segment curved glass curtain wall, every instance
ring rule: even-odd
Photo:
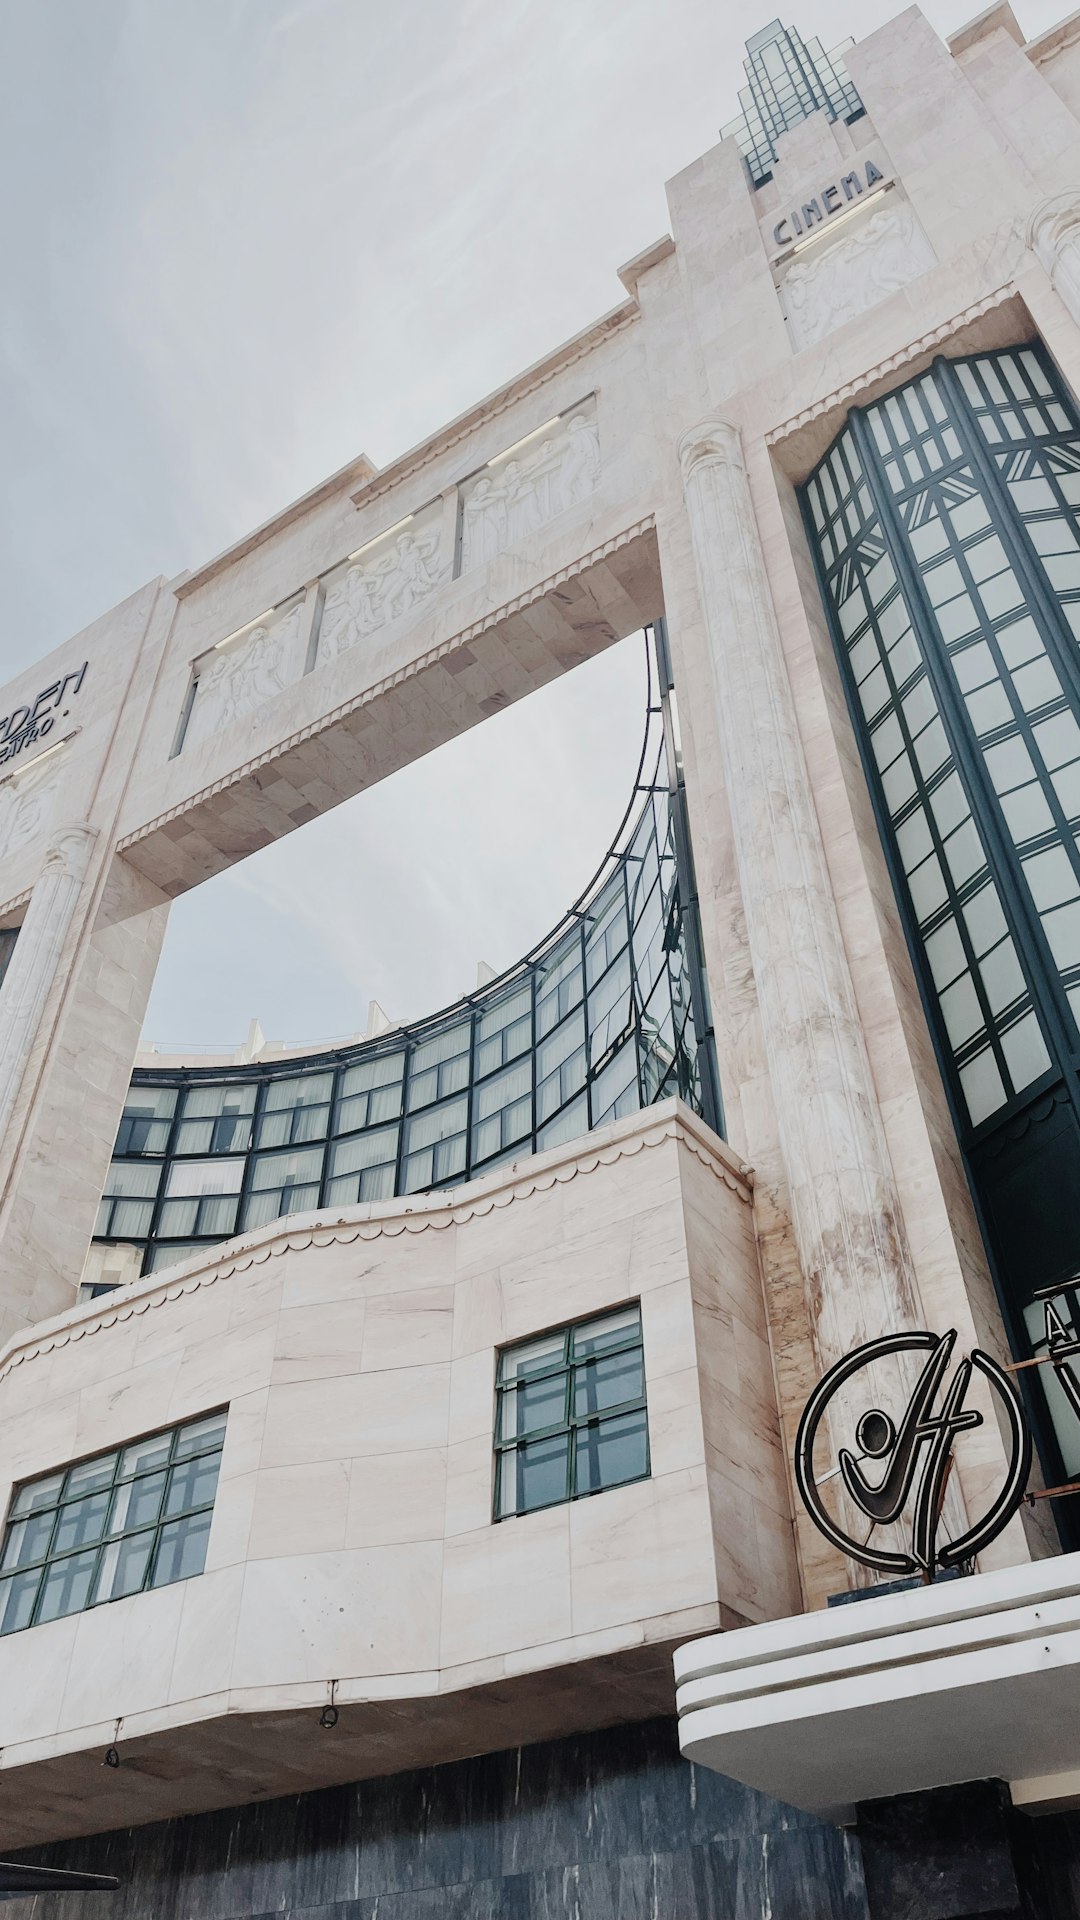
[[[646,736],[631,801],[614,844],[591,885],[552,934],[500,979],[433,1017],[351,1047],[245,1068],[135,1071],[97,1221],[96,1241],[142,1247],[142,1272],[160,1268],[232,1235],[298,1212],[379,1200],[464,1182],[514,1159],[545,1150],[676,1092],[720,1131],[721,1123],[678,756],[664,745],[676,741],[666,643],[658,622],[656,664],[651,649]]]
[[[1029,1357],[1044,1314],[1032,1295],[1076,1275],[1080,1260],[1080,743],[1080,413],[1040,345],[936,363],[925,374],[874,406],[857,411],[803,490],[804,513],[878,821],[1017,1357]],[[1060,1476],[1080,1467],[1080,1429],[1050,1382],[1049,1407],[1032,1388],[1048,1473]],[[1080,1295],[1067,1287],[1057,1301],[1065,1320],[1080,1321]],[[1080,1515],[1058,1512],[1067,1529],[1080,1535]]]

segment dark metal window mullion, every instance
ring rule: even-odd
[[[1016,887],[1003,884],[1016,858],[982,754],[977,751],[969,718],[949,663],[938,656],[944,645],[922,575],[908,546],[907,534],[877,470],[865,415],[853,409],[849,419],[867,484],[885,536],[886,551],[894,565],[920,645],[927,678],[936,697],[939,715],[977,828],[986,850],[990,876],[996,882],[1000,903],[1021,959],[1035,1011],[1050,1042],[1050,1053],[1066,1049],[1068,1027],[1063,1017],[1058,976],[1041,926]],[[988,1030],[994,1038],[997,1019]]]
[[[978,477],[990,514],[994,533],[998,536],[1029,604],[1029,611],[1035,612],[1047,653],[1071,694],[1074,713],[1080,711],[1080,656],[1075,640],[1034,551],[1023,518],[1014,505],[954,366],[941,356],[932,367],[956,421],[967,430],[961,437],[970,443],[969,463]],[[1039,440],[1032,434],[1027,451],[1041,451]],[[1022,451],[1015,443],[1003,443],[1001,452]],[[997,412],[999,403],[991,403],[988,411]],[[1024,403],[1013,401],[1014,411]],[[1054,375],[1047,369],[1053,385]]]
[[[253,1190],[254,1167],[256,1155],[260,1150],[260,1139],[261,1121],[270,1084],[270,1080],[263,1080],[256,1085],[256,1094],[251,1117],[251,1145],[246,1156],[237,1208],[236,1227],[237,1232],[246,1232],[246,1216],[248,1202]]]
[[[943,1082],[958,1136],[967,1137],[971,1130],[950,1043],[945,1032],[936,989],[896,841],[894,827],[873,755],[869,725],[862,711],[851,669],[847,645],[841,630],[806,495],[800,498],[805,530],[823,604],[834,642],[843,690],[878,827],[880,841],[900,911],[901,921],[916,981],[920,983],[925,1012],[942,1071]],[[897,715],[906,752],[912,752],[904,717]],[[919,770],[916,798],[928,798],[925,781]],[[936,823],[928,822],[937,848]],[[996,1058],[1001,1058],[994,1037],[990,1035]],[[830,572],[846,563],[839,557]],[[915,613],[909,602],[908,610],[914,624]],[[897,575],[903,593],[903,576]]]
[[[1080,850],[1052,783],[1042,779],[1039,772],[1042,756],[1034,735],[1033,724],[1015,689],[1013,672],[1001,651],[996,620],[983,612],[980,616],[980,638],[993,659],[999,682],[1009,701],[1013,717],[988,735],[979,735],[970,719],[968,723],[980,755],[1004,739],[1018,736],[1027,748],[1045,801],[1054,821],[1053,835],[1048,828],[1034,839],[1046,839],[1049,846],[1062,847],[1080,884]],[[960,541],[946,524],[944,501],[938,500],[939,515],[949,543],[948,555],[959,567],[965,590],[974,605],[983,599],[971,568],[967,552],[985,541],[986,534],[971,536],[966,544]],[[1015,841],[1009,833],[1014,858],[1021,866],[1023,858]],[[962,658],[967,646],[955,653],[947,645],[944,650],[950,659]],[[1016,611],[1000,618],[1004,626],[1016,620]],[[1077,715],[1077,709],[1070,705],[1069,694],[1063,693],[1067,711]],[[998,528],[992,518],[992,532],[998,537]],[[961,705],[966,706],[963,693],[958,688]],[[1046,642],[1048,637],[1040,630],[1040,637]],[[1046,653],[1052,658],[1049,644]]]
[[[407,1117],[411,1107],[411,1087],[412,1059],[417,1043],[405,1036],[403,1051],[401,1089],[401,1105],[398,1126],[398,1135],[394,1174],[394,1193],[397,1197],[404,1193]]]
[[[332,1082],[323,1143],[323,1152],[317,1205],[320,1210],[327,1205],[326,1194],[330,1176],[331,1146],[341,1098],[340,1090],[343,1071],[340,1060],[332,1066]]]
[[[160,1220],[171,1170],[178,1150],[177,1145],[182,1114],[189,1085],[186,1075],[181,1074],[180,1084],[177,1091],[165,1149],[161,1161],[161,1169],[149,1227],[143,1245],[142,1273],[148,1270],[147,1264],[157,1243]]]
[[[462,1174],[453,1176],[455,1181],[463,1177],[467,1182],[471,1177],[474,1158],[473,1128],[475,1104],[475,1093],[478,1074],[479,1030],[479,1017],[474,1007],[469,1008],[468,1078],[466,1090],[467,1102],[465,1134],[465,1166]],[[437,1151],[439,1142],[433,1149],[433,1155]]]
[[[700,902],[690,832],[689,813],[684,773],[675,750],[669,698],[675,687],[665,619],[661,615],[653,627],[668,774],[669,801],[675,849],[675,890],[681,914],[688,966],[690,1009],[701,1070],[700,1079],[703,1117],[714,1132],[723,1138],[724,1112],[700,920]],[[658,884],[663,898],[662,866],[657,848]]]
[[[878,646],[879,666],[890,692],[890,704],[916,786],[915,794],[898,809],[895,823],[883,798],[882,803],[890,834],[882,840],[888,850],[896,841],[896,865],[904,895],[911,896],[896,837],[905,820],[921,813],[947,888],[946,902],[927,917],[927,923],[953,921],[981,1013],[983,1025],[1004,1083],[1013,1084],[998,1033],[998,1022],[989,1003],[975,949],[963,915],[964,895],[975,883],[969,880],[958,886],[952,878],[943,834],[933,810],[933,796],[955,770],[963,785],[958,758],[953,754],[953,768],[926,776],[919,765],[914,738],[887,648],[880,639],[880,616],[869,602],[865,564],[857,552],[857,541],[848,559],[836,565],[850,567],[868,604],[870,624]],[[925,978],[925,997],[931,1020],[941,1023],[943,1053],[953,1072],[959,1072],[959,1057],[969,1043],[954,1048],[945,1029],[938,988],[925,949],[926,940],[938,929],[932,923],[925,934],[911,901],[910,910],[916,936],[910,944],[917,975]],[[872,794],[881,776],[873,760],[873,736],[869,718],[859,714],[870,749],[865,759]],[[850,655],[841,635],[842,676],[852,683],[852,711],[860,714],[861,700],[850,669]],[[922,677],[933,690],[935,683],[928,670],[923,647],[919,647],[920,664],[901,685],[914,687]],[[898,590],[913,624],[916,617],[910,602],[904,599],[903,574],[898,574]],[[883,543],[886,534],[876,513]],[[971,795],[964,793],[974,812]],[[887,546],[886,557],[893,559]]]

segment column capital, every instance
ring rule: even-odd
[[[1064,189],[1040,202],[1028,217],[1025,233],[1025,242],[1049,273],[1063,246],[1069,239],[1080,236],[1080,185]]]
[[[684,483],[699,466],[707,464],[723,464],[743,471],[744,466],[740,433],[738,428],[729,422],[717,419],[703,422],[686,431],[678,438],[677,449]]]
[[[42,871],[66,875],[80,880],[86,872],[94,845],[98,837],[98,830],[86,824],[77,824],[60,829],[52,838],[44,856]]]

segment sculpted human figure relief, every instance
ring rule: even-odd
[[[594,409],[583,407],[555,422],[542,441],[488,468],[465,488],[462,507],[462,572],[493,559],[500,553],[521,551],[537,531],[564,510],[587,498],[599,483],[601,471],[599,436]]]
[[[328,577],[319,633],[318,662],[337,657],[392,620],[412,610],[440,585],[449,573],[449,560],[441,551],[441,513],[437,507],[361,555],[355,556]]]
[[[0,857],[12,854],[45,829],[51,823],[56,793],[55,762],[51,759],[38,770],[31,764],[22,772],[0,783]]]
[[[908,202],[889,199],[891,204],[883,206],[850,234],[839,236],[833,243],[792,262],[782,282],[782,296],[795,348],[807,347],[936,265],[936,257]]]
[[[281,690],[295,674],[289,672],[291,656],[298,638],[303,604],[297,601],[277,622],[256,624],[245,638],[210,655],[199,673],[197,688],[183,742],[186,749],[256,709]]]

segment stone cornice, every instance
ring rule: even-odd
[[[1076,11],[1026,44],[1024,51],[1033,64],[1039,66],[1065,52],[1080,39],[1080,11]]]
[[[380,471],[349,496],[357,507],[366,506],[466,439],[491,419],[496,418],[589,354],[640,316],[635,299],[621,304],[500,389]]]
[[[35,1358],[261,1264],[288,1251],[440,1230],[467,1223],[644,1151],[675,1140],[748,1206],[752,1203],[753,1172],[679,1099],[670,1099],[562,1147],[511,1165],[460,1188],[334,1211],[328,1208],[255,1230],[159,1275],[152,1275],[14,1336],[0,1352],[0,1382],[15,1368]]]
[[[268,763],[278,760],[297,747],[458,650],[519,611],[537,602],[568,580],[579,575],[655,528],[655,516],[650,514],[442,642],[420,654],[403,667],[382,678],[216,780],[122,837],[116,844],[119,854],[138,844],[176,818],[189,813],[216,794],[236,785]]]
[[[196,570],[179,576],[172,584],[177,598],[187,598],[303,515],[361,481],[348,496],[356,506],[365,506],[394,488],[450,449],[587,355],[640,316],[635,300],[620,305],[491,395],[380,470],[363,454]]]
[[[881,361],[862,371],[852,379],[769,431],[765,436],[766,444],[772,446],[780,444],[804,427],[823,416],[856,400],[879,382],[929,353],[963,329],[1015,296],[1015,284],[1008,282],[996,288],[979,300]]]

